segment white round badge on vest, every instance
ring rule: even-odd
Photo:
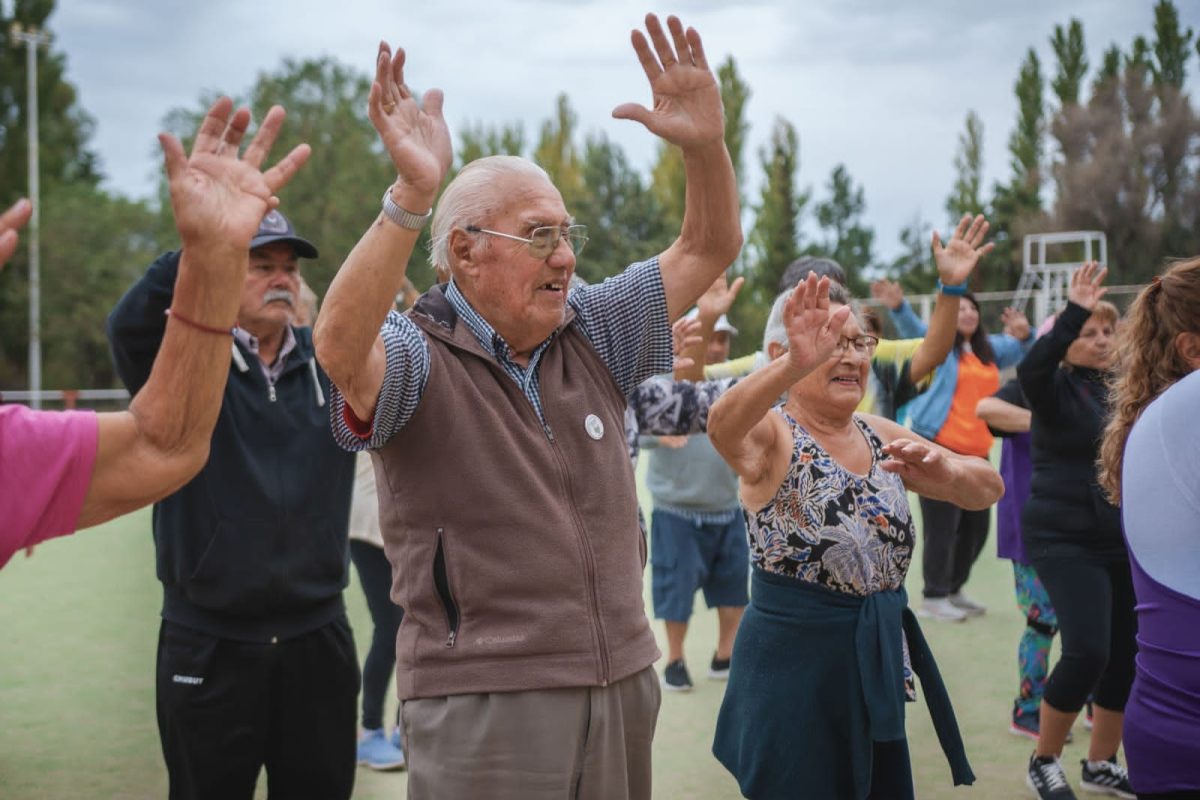
[[[590,414],[585,418],[584,425],[587,433],[593,440],[599,440],[603,437],[605,428],[601,419],[596,414]]]

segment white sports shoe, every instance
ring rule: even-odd
[[[948,622],[961,622],[967,619],[968,613],[952,604],[949,598],[925,598],[916,612],[917,616]]]
[[[960,592],[948,596],[947,600],[954,606],[963,611],[970,616],[980,616],[986,613],[987,607],[972,600]]]

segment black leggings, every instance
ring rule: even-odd
[[[395,604],[390,597],[392,578],[391,566],[381,548],[364,541],[352,539],[350,543],[350,553],[366,598],[373,625],[371,644],[362,668],[362,728],[370,730],[382,728],[385,696],[393,673],[397,632],[403,616],[403,609]]]
[[[1135,601],[1129,562],[1093,562],[1057,559],[1035,559],[1034,566],[1055,610],[1061,637],[1062,655],[1047,680],[1043,699],[1052,707],[1062,712],[1079,712],[1091,692],[1093,703],[1107,710],[1123,712],[1134,677],[1134,658],[1137,651]]]
[[[982,551],[988,535],[991,510],[970,511],[962,509],[952,503],[920,497],[920,504],[923,521],[922,566],[924,582],[924,598],[941,598],[960,592],[967,581],[972,567]]]

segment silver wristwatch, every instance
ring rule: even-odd
[[[433,211],[432,206],[425,214],[417,214],[404,209],[399,206],[392,200],[391,193],[392,186],[388,186],[382,198],[382,209],[384,214],[390,221],[403,228],[411,230],[420,230],[430,221]]]

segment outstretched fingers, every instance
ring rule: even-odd
[[[646,28],[655,52],[663,70],[667,69],[676,63],[678,59],[663,29],[661,22],[655,14],[647,14],[645,20]]]
[[[244,106],[236,110],[230,119],[222,135],[217,154],[237,156],[242,141],[249,127],[251,120],[250,110]]]
[[[965,214],[960,219],[952,235],[952,239],[965,239],[971,223],[971,217],[969,214]]]
[[[165,133],[159,133],[158,138],[163,154],[165,168],[169,182],[173,182],[184,173],[187,167],[187,157],[180,141],[175,136]]]
[[[694,28],[688,27],[685,34],[687,41],[689,45],[693,63],[699,68],[708,71],[709,67],[700,35]]]
[[[652,83],[662,74],[663,70],[646,37],[640,30],[634,30],[631,34],[631,42],[640,63],[646,76]]]
[[[192,153],[215,153],[219,152],[233,106],[233,100],[225,95],[215,101],[208,111],[198,130],[193,144]]]
[[[691,51],[690,43],[688,42],[685,31],[681,22],[678,17],[672,15],[667,18],[667,24],[674,46],[677,60],[686,65],[694,65],[694,60]]]
[[[989,225],[984,217],[981,213],[973,219],[966,233],[965,238],[966,242],[973,248],[977,248],[982,242],[987,232]]]
[[[276,164],[271,168],[263,173],[263,178],[273,195],[281,190],[292,178],[308,159],[311,154],[311,147],[307,144],[300,144],[295,147]]]
[[[282,106],[275,105],[268,111],[251,142],[244,153],[242,160],[256,169],[260,169],[276,139],[281,129],[286,113]]]

